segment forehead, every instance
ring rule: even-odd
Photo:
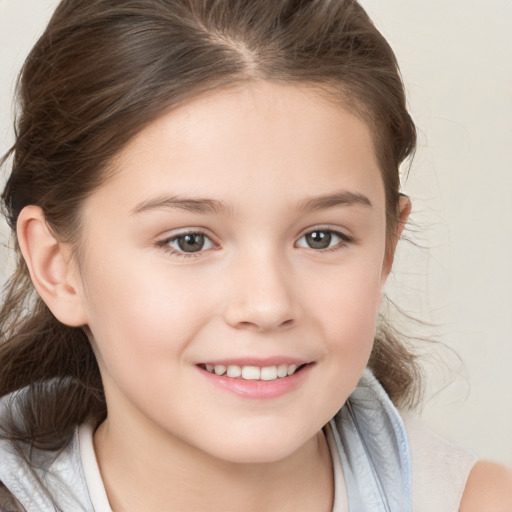
[[[268,202],[275,198],[284,201],[301,201],[305,195],[319,195],[341,189],[373,196],[372,203],[383,203],[383,187],[370,129],[360,118],[338,106],[312,87],[262,82],[206,94],[165,114],[141,131],[120,153],[115,163],[113,176],[100,189],[99,193],[117,194],[122,202],[137,201],[162,193],[216,197],[228,201],[235,206],[250,197]]]

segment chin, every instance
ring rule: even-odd
[[[289,434],[285,436],[266,435],[261,438],[246,438],[238,440],[232,438],[229,443],[224,442],[210,450],[211,455],[219,459],[230,463],[249,464],[269,464],[281,461],[291,456],[305,446],[308,442],[313,440],[314,435],[309,439],[293,439]]]

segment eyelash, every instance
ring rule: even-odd
[[[188,252],[177,250],[169,245],[187,235],[198,235],[202,236],[207,240],[215,247],[218,245],[207,234],[200,230],[195,230],[177,234],[156,243],[156,245],[172,255],[186,259],[200,256],[205,250],[203,249],[193,252]],[[333,246],[321,249],[315,249],[312,247],[302,247],[311,249],[317,252],[332,252],[336,251],[350,243],[355,243],[355,239],[340,231],[320,226],[310,229],[301,235],[295,244],[296,248],[299,240],[316,232],[328,233],[329,235],[338,237],[341,240]]]
[[[337,251],[348,244],[356,242],[355,238],[335,229],[330,228],[322,226],[318,226],[309,229],[299,237],[298,241],[307,236],[312,234],[316,232],[327,233],[332,236],[339,237],[340,241],[331,247],[320,249],[315,249],[311,247],[302,247],[311,249],[318,253],[333,252]]]
[[[178,250],[170,246],[171,243],[189,235],[198,235],[202,236],[211,243],[215,247],[219,246],[206,233],[200,230],[192,230],[186,232],[180,233],[167,238],[161,241],[157,242],[157,246],[174,256],[180,257],[185,259],[197,257],[201,255],[204,250],[202,249],[198,251],[194,252],[187,252]]]

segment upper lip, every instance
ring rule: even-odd
[[[291,365],[293,364],[298,366],[306,364],[312,361],[299,358],[283,356],[277,356],[273,357],[268,357],[264,358],[258,357],[243,357],[224,359],[216,359],[204,361],[198,364],[205,364],[229,366],[241,366],[239,367],[247,366],[266,367],[284,365],[282,364]]]

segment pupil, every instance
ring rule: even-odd
[[[205,237],[200,234],[188,234],[184,235],[178,239],[178,245],[181,250],[185,252],[196,252],[202,249],[204,245],[205,241]]]
[[[323,249],[328,248],[331,242],[332,237],[331,233],[323,231],[314,231],[305,236],[308,244],[311,248],[318,249]]]

